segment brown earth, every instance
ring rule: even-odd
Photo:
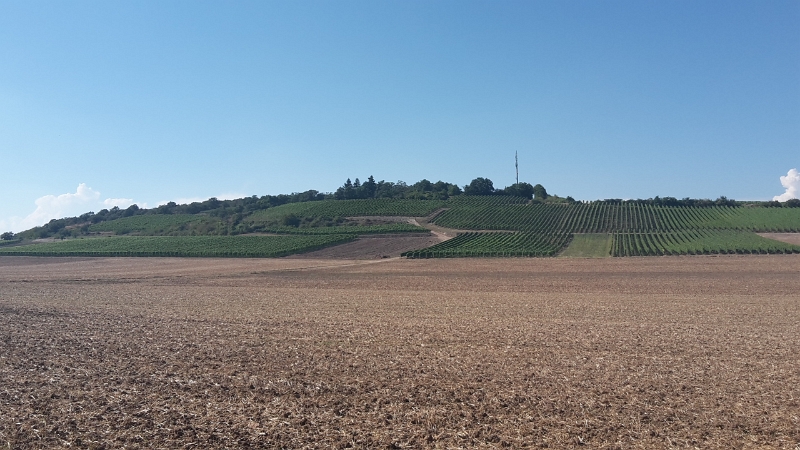
[[[756,233],[765,238],[776,240],[787,243],[796,245],[800,245],[800,233]]]
[[[424,234],[410,233],[397,235],[363,235],[353,241],[314,251],[290,256],[286,259],[377,259],[395,257],[399,257],[403,252],[420,249],[434,245],[444,240],[435,234]]]
[[[66,258],[0,257],[0,448],[525,448],[798,448],[800,435],[800,255],[578,259],[481,259],[345,261],[296,259]]]

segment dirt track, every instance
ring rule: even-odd
[[[375,261],[133,258],[91,259],[0,257],[0,447],[257,448],[579,447],[598,448],[797,448],[800,435],[800,255],[758,256],[568,259],[379,260]]]

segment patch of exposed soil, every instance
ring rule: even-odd
[[[414,218],[402,216],[358,216],[356,217],[347,217],[348,222],[358,225],[363,226],[379,225],[401,223],[405,223],[414,224]]]
[[[800,233],[757,233],[761,236],[766,238],[775,240],[787,243],[796,245],[800,245]]]
[[[443,240],[437,234],[398,234],[396,235],[369,235],[361,236],[353,241],[307,253],[285,257],[289,259],[376,259],[398,257],[404,252],[419,249],[435,245]]]
[[[752,255],[744,256],[581,259],[480,259],[344,261],[299,259],[55,258],[0,257],[0,448],[600,448],[796,448],[800,442],[800,255]]]

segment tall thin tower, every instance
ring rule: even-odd
[[[516,178],[516,183],[519,184],[519,180],[518,163],[518,153],[519,152],[515,151],[515,160]]]

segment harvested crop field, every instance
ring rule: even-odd
[[[800,254],[707,257],[385,260],[98,258],[0,257],[0,448],[500,448],[797,448],[800,443]]]

